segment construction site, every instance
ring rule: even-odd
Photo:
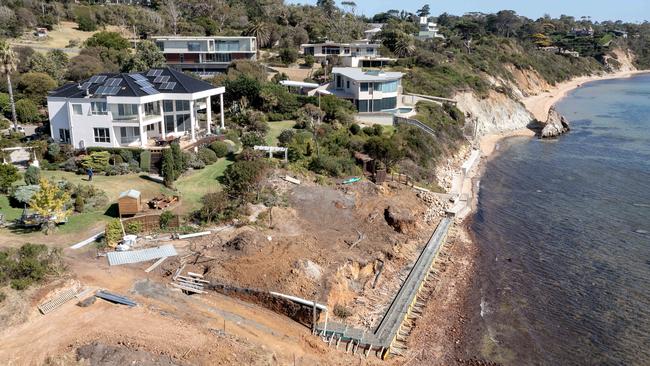
[[[275,172],[268,183],[286,199],[276,206],[250,205],[246,219],[185,235],[158,233],[139,237],[128,251],[98,250],[92,237],[63,250],[68,272],[61,278],[31,292],[24,298],[7,298],[0,312],[0,321],[7,325],[1,334],[0,360],[6,364],[124,364],[266,364],[293,365],[333,364],[403,364],[411,355],[412,333],[421,317],[438,293],[444,292],[445,252],[453,249],[456,215],[461,198],[459,194],[439,194],[388,179],[382,185],[363,180],[350,184],[320,185],[307,180],[287,179],[284,172]],[[462,189],[464,177],[447,176],[446,182]]]

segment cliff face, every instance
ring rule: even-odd
[[[491,91],[487,97],[481,98],[470,92],[459,93],[454,97],[458,102],[458,108],[466,114],[466,118],[469,124],[477,127],[477,135],[480,136],[488,134],[501,133],[537,125],[534,117],[520,101],[527,97],[539,95],[549,91],[552,87],[536,70],[521,70],[512,65],[504,65],[510,74],[510,78],[496,78],[486,74],[482,76],[495,87],[505,88],[510,91],[509,95]],[[630,51],[615,47],[605,59],[606,64],[610,66],[612,72],[623,72],[636,70],[633,64],[634,56]],[[546,136],[556,136],[569,130],[568,122],[553,109],[549,113],[547,123],[540,121],[546,128]]]
[[[474,94],[469,92],[458,94],[455,98],[458,102],[457,107],[466,114],[466,123],[477,127],[477,136],[499,133],[520,129],[527,127],[534,119],[531,113],[519,102],[502,93],[491,91],[487,98],[479,98]]]

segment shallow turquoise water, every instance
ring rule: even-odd
[[[470,300],[474,315],[466,330],[470,337],[467,346],[467,357],[476,356],[510,365],[650,365],[650,75],[630,79],[605,81],[585,84],[559,103],[558,108],[571,122],[572,132],[556,140],[547,141],[513,138],[501,143],[499,155],[488,164],[479,193],[479,207],[471,225],[480,249],[475,287]]]

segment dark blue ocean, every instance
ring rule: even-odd
[[[478,208],[471,225],[479,247],[475,285],[469,301],[474,313],[468,328],[467,355],[510,365],[650,365],[650,74],[633,78],[588,83],[577,89],[558,104],[558,110],[571,121],[572,131],[556,140],[548,141],[525,138],[511,138],[501,142],[498,155],[489,162],[480,184]]]

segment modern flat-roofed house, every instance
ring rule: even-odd
[[[326,59],[330,56],[338,56],[343,66],[350,67],[381,67],[395,60],[390,58],[382,57],[379,52],[380,44],[370,43],[367,41],[359,41],[350,43],[340,43],[328,42],[316,44],[301,44],[301,52],[305,55],[311,55],[320,62]]]
[[[360,68],[342,67],[336,67],[332,69],[332,81],[327,88],[326,91],[343,99],[347,99],[353,102],[360,113],[369,112],[378,112],[386,110],[391,110],[396,108],[401,94],[401,80],[404,74],[400,72],[386,72],[379,70],[364,71]]]
[[[419,18],[419,25],[420,29],[418,35],[415,37],[421,40],[423,40],[436,38],[440,38],[444,39],[444,36],[438,33],[438,25],[433,22],[429,22],[428,17],[424,16]]]
[[[173,138],[181,138],[194,141],[203,134],[212,132],[212,98],[216,96],[220,98],[221,128],[224,128],[223,95],[226,89],[189,76],[170,68],[162,68],[139,73],[99,74],[79,83],[67,84],[49,93],[47,98],[51,135],[55,141],[71,144],[74,148],[97,147],[153,147],[159,142]]]
[[[256,38],[245,36],[230,37],[222,36],[156,36],[152,38],[165,56],[168,65],[180,70],[209,74],[224,72],[233,61],[242,59],[247,60],[256,60]]]

